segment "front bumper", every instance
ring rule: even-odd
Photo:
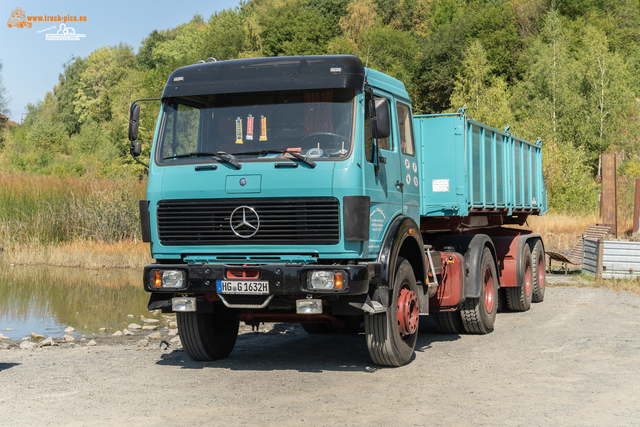
[[[148,292],[156,293],[187,294],[217,294],[217,280],[242,280],[269,281],[269,295],[360,295],[368,293],[370,284],[375,281],[380,270],[380,263],[374,262],[356,265],[304,265],[300,264],[264,265],[249,266],[200,264],[196,265],[182,264],[155,264],[144,266],[144,289]],[[330,271],[341,271],[347,279],[343,288],[338,290],[323,290],[311,289],[308,285],[308,279],[310,272],[319,270]],[[151,273],[157,270],[181,270],[186,274],[185,286],[179,289],[169,288],[159,288],[152,285]],[[247,278],[239,278],[242,272],[247,272]]]

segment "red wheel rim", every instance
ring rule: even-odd
[[[494,284],[492,272],[490,268],[486,266],[483,279],[484,291],[484,302],[485,308],[488,313],[491,313],[493,310],[495,296],[494,291]]]
[[[541,292],[544,288],[545,284],[545,276],[544,255],[540,254],[538,258],[538,287]]]
[[[398,299],[397,317],[399,333],[403,338],[416,332],[418,324],[419,315],[418,308],[417,297],[416,293],[408,289],[405,284],[400,291]]]
[[[531,294],[532,284],[532,280],[531,261],[527,259],[525,270],[525,275],[524,279],[525,291],[527,296]]]

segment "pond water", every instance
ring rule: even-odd
[[[19,340],[35,332],[44,336],[62,337],[67,326],[75,327],[74,337],[98,335],[100,328],[107,328],[107,335],[125,328],[131,323],[142,324],[140,316],[160,318],[160,313],[153,314],[146,311],[149,296],[142,288],[142,271],[130,270],[93,270],[32,266],[20,266],[12,267],[0,265],[0,333],[14,340]]]

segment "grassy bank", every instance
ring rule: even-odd
[[[145,183],[137,180],[99,180],[4,174],[0,174],[0,247],[10,251],[15,247],[59,244],[81,240],[109,243],[140,239],[138,200],[144,198],[145,190]]]
[[[138,268],[151,261],[148,245],[141,242],[139,221],[138,200],[145,198],[146,183],[136,180],[99,180],[6,174],[0,174],[0,252],[3,263],[8,264],[50,265],[92,268],[113,267]]]

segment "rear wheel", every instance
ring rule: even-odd
[[[532,302],[533,276],[533,269],[531,255],[531,251],[529,245],[525,244],[523,249],[522,258],[523,278],[522,283],[518,283],[516,287],[507,287],[507,302],[509,310],[514,311],[520,311],[520,312],[529,310]]]
[[[413,356],[418,334],[419,313],[418,288],[412,268],[408,261],[403,258],[399,258],[393,285],[389,307],[385,313],[365,315],[365,334],[370,355],[375,363],[382,366],[401,366],[407,363]]]
[[[465,330],[459,310],[454,312],[436,312],[430,313],[433,318],[435,325],[436,330],[440,333],[447,334],[459,334],[465,332]]]
[[[498,305],[498,282],[495,263],[490,249],[485,247],[482,253],[481,270],[480,281],[481,292],[479,298],[467,298],[464,303],[460,312],[464,327],[467,332],[472,333],[485,334],[492,331],[495,321]]]
[[[532,302],[543,302],[546,287],[545,278],[545,268],[546,270],[544,248],[541,240],[537,240],[532,252],[533,279],[532,298]]]
[[[237,338],[239,326],[239,321],[230,318],[227,308],[220,302],[215,302],[213,313],[201,313],[195,312],[177,313],[177,319],[180,339],[185,350],[192,359],[198,361],[207,361],[223,359],[231,353]]]

